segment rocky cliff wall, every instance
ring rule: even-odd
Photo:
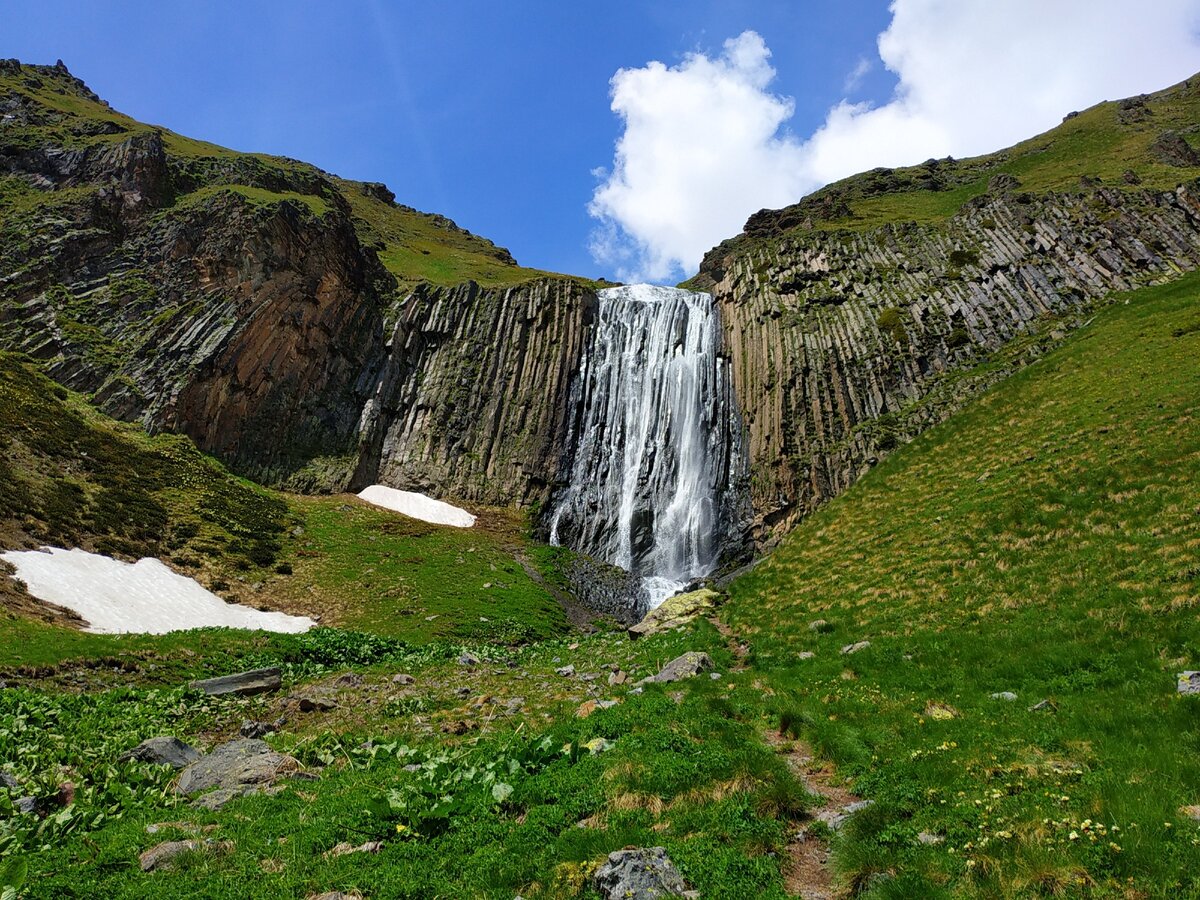
[[[482,504],[539,503],[546,501],[566,451],[570,381],[578,368],[585,336],[595,312],[596,292],[569,279],[544,279],[507,289],[482,289],[472,283],[453,288],[419,287],[397,307],[386,362],[378,378],[375,393],[363,414],[364,466],[356,478],[436,493]]]
[[[4,275],[0,280],[0,345],[46,360],[47,370],[65,385],[90,393],[104,411],[157,429],[180,430],[245,474],[270,482],[286,482],[317,458],[353,453],[359,412],[370,388],[360,377],[383,357],[383,301],[395,284],[373,255],[361,248],[346,210],[331,202],[316,210],[306,202],[218,187],[180,198],[173,169],[156,135],[140,135],[108,146],[60,152],[52,148],[7,155],[2,161],[59,202],[49,210],[43,204],[25,229],[19,217],[7,217]]]
[[[1174,191],[1138,191],[1089,186],[1079,192],[1034,196],[1012,192],[1002,179],[990,193],[973,200],[944,224],[887,226],[865,231],[794,229],[773,237],[718,248],[707,256],[700,274],[720,304],[736,388],[746,420],[759,539],[769,541],[819,503],[839,493],[892,448],[949,415],[973,393],[1035,356],[1113,292],[1168,279],[1200,265],[1200,182],[1191,182]]]

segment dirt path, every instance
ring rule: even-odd
[[[823,806],[797,828],[786,848],[783,869],[785,889],[789,895],[807,900],[833,900],[841,895],[834,883],[828,843],[811,832],[811,822],[822,821],[835,831],[864,801],[839,783],[831,764],[818,760],[807,742],[793,739],[775,730],[769,730],[763,734],[765,742],[783,756],[791,771],[811,792],[824,800]],[[725,639],[736,659],[733,671],[744,670],[749,648],[727,625],[715,617],[709,620]]]

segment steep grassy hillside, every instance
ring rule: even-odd
[[[753,664],[769,676],[780,727],[809,740],[876,805],[851,823],[833,846],[846,883],[875,897],[1038,896],[1168,897],[1200,895],[1200,827],[1193,819],[1200,800],[1200,703],[1176,694],[1176,673],[1200,667],[1200,419],[1200,278],[1192,274],[1174,284],[1136,292],[1102,313],[1064,346],[994,388],[957,416],[903,448],[795,531],[761,567],[735,583],[726,615],[753,647]],[[845,656],[838,649],[865,640],[871,646]]]
[[[933,158],[916,167],[879,168],[830,184],[792,206],[777,210],[764,210],[749,219],[742,241],[776,237],[791,229],[863,230],[906,222],[929,223],[944,221],[973,199],[984,196],[991,186],[1038,195],[1054,192],[1082,193],[1098,185],[1173,190],[1181,178],[1181,169],[1200,167],[1200,75],[1154,94],[1107,102],[1068,115],[1058,127],[1004,150],[963,160]]]

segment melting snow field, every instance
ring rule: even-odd
[[[476,520],[475,516],[462,509],[418,493],[403,491],[377,484],[363,489],[357,496],[366,502],[401,513],[409,517],[432,523],[464,528],[473,526]]]
[[[316,624],[312,619],[275,612],[263,612],[223,601],[192,579],[178,574],[157,559],[145,558],[131,564],[79,549],[48,548],[37,551],[13,551],[2,553],[0,557],[17,568],[17,577],[25,582],[31,595],[80,614],[88,623],[87,631],[98,633],[137,633],[156,634],[212,626],[294,633],[305,632]]]

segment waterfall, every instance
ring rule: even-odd
[[[731,388],[727,361],[720,354],[719,318],[710,294],[649,285],[633,285],[601,290],[596,320],[572,390],[574,417],[569,443],[572,450],[569,484],[556,496],[549,520],[551,543],[564,545],[642,576],[653,607],[695,578],[711,573],[717,565],[724,538],[737,530],[736,483],[743,463],[740,420]]]

